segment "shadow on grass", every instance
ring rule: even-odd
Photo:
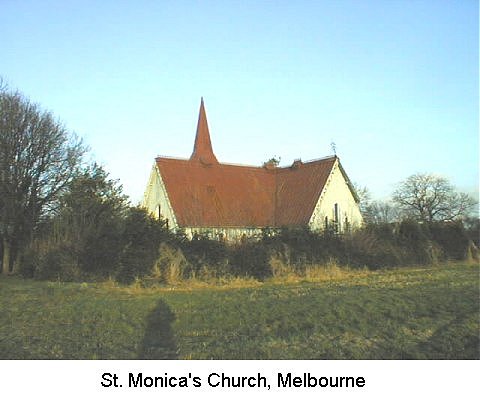
[[[157,360],[162,359],[178,359],[178,350],[171,325],[175,319],[175,315],[163,300],[159,300],[155,307],[148,316],[145,332],[140,348],[138,356],[139,359],[153,359]]]

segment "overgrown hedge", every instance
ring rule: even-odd
[[[207,279],[214,278],[247,277],[258,279],[287,274],[305,275],[312,265],[332,265],[376,269],[419,264],[432,264],[447,260],[463,260],[469,257],[478,257],[478,252],[462,223],[442,223],[422,224],[409,220],[394,224],[368,225],[361,229],[344,235],[336,235],[330,232],[316,233],[306,229],[285,228],[276,230],[265,230],[261,237],[244,243],[228,244],[199,235],[189,240],[181,233],[174,235],[168,231],[162,221],[155,220],[139,208],[131,208],[123,218],[121,226],[116,232],[103,238],[98,234],[89,240],[84,240],[85,248],[80,248],[70,242],[52,240],[53,231],[45,233],[25,255],[20,271],[22,275],[36,278],[80,281],[104,279],[108,276],[122,283],[129,283],[137,278],[172,284],[190,278]]]

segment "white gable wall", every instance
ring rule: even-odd
[[[169,200],[165,186],[158,169],[155,164],[152,169],[146,191],[145,192],[142,206],[147,209],[147,211],[157,218],[163,217],[162,218],[168,221],[168,225],[170,229],[176,230],[178,226],[174,213]]]
[[[340,168],[338,160],[336,160],[326,184],[315,207],[314,211],[309,221],[309,225],[312,230],[323,230],[325,227],[325,218],[327,217],[329,226],[332,227],[335,223],[335,205],[337,205],[338,215],[338,231],[342,232],[346,230],[348,226],[351,228],[359,227],[362,223],[362,217],[358,206]]]

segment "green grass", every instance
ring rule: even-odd
[[[431,268],[408,268],[376,272],[352,272],[316,281],[268,282],[264,283],[246,282],[241,285],[144,289],[132,287],[123,288],[105,284],[84,284],[39,282],[14,278],[0,278],[0,359],[130,359],[145,358],[220,359],[480,359],[479,267],[469,265],[445,265]]]

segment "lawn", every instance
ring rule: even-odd
[[[185,286],[145,289],[104,284],[41,282],[10,277],[0,277],[0,359],[141,359],[145,358],[218,359],[480,359],[479,266],[466,264],[419,268],[408,268],[373,272],[363,271],[334,275],[328,278],[307,281],[245,282],[234,285]]]

